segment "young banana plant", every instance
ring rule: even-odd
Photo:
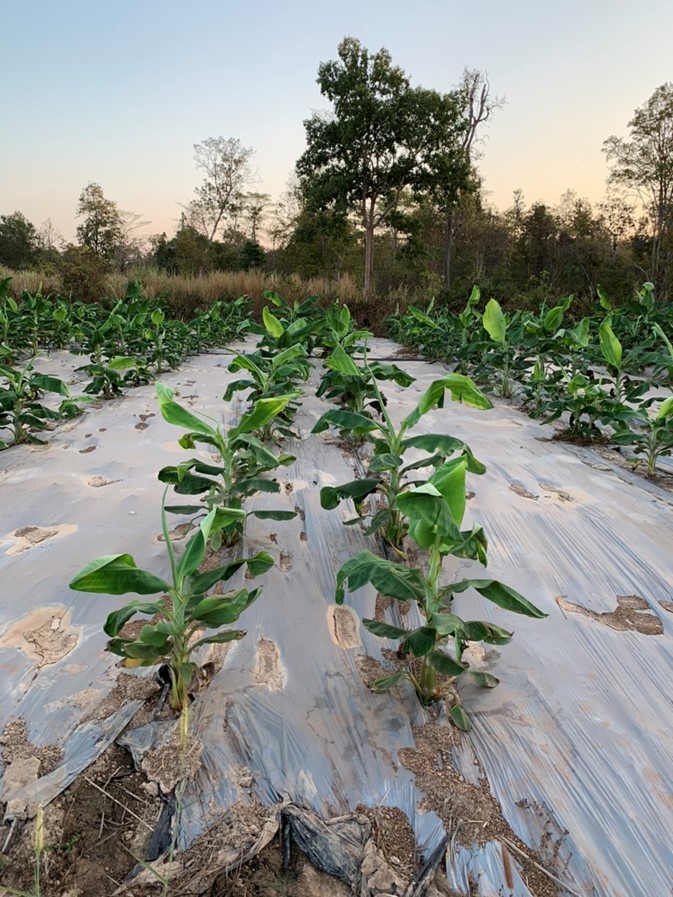
[[[501,608],[535,618],[546,617],[544,613],[512,588],[493,579],[463,579],[443,585],[440,578],[442,562],[447,555],[472,558],[486,564],[487,541],[482,528],[477,524],[470,530],[461,530],[466,503],[465,476],[468,466],[467,457],[457,457],[438,467],[428,481],[397,496],[396,505],[408,522],[409,535],[419,547],[430,552],[427,573],[381,558],[368,551],[363,551],[343,565],[337,576],[336,602],[340,604],[344,601],[346,584],[352,592],[369,583],[382,595],[400,601],[413,601],[418,605],[422,625],[409,630],[374,619],[364,619],[363,624],[372,634],[399,642],[398,657],[405,659],[403,667],[373,684],[377,690],[388,690],[406,679],[411,682],[421,703],[427,705],[444,697],[449,684],[466,672],[482,687],[495,687],[499,680],[487,671],[471,670],[463,655],[470,641],[501,645],[511,641],[512,633],[493,623],[481,620],[464,620],[455,613],[452,606],[454,595],[472,589]],[[471,721],[457,698],[449,712],[452,720],[460,729],[469,730]]]
[[[381,496],[383,506],[372,516],[366,533],[370,534],[381,530],[387,543],[399,550],[407,530],[407,523],[399,503],[400,497],[413,485],[404,478],[412,471],[441,464],[450,456],[457,453],[463,458],[470,472],[483,473],[485,469],[464,442],[449,435],[433,434],[408,435],[409,431],[434,407],[443,407],[446,391],[453,399],[481,409],[491,408],[492,404],[470,379],[460,374],[453,373],[433,382],[421,397],[416,406],[396,428],[386,409],[375,378],[371,382],[378,396],[382,420],[375,420],[365,415],[346,411],[331,410],[322,415],[313,428],[313,433],[323,432],[331,425],[349,433],[352,438],[365,437],[373,446],[373,455],[369,464],[366,477],[334,487],[328,486],[321,489],[320,497],[322,508],[335,509],[341,501],[351,498],[355,503],[358,516],[349,523],[364,522],[368,516],[363,501],[375,492]],[[406,464],[403,456],[411,449],[419,449],[431,454],[427,457]]]
[[[241,536],[246,518],[251,515],[261,519],[286,520],[295,517],[295,511],[266,510],[242,511],[242,503],[245,498],[257,492],[278,493],[281,487],[276,481],[265,478],[263,474],[294,461],[294,456],[284,453],[276,454],[264,445],[253,433],[266,425],[284,410],[295,394],[259,399],[241,418],[236,427],[226,430],[214,420],[193,414],[174,400],[174,391],[159,382],[156,389],[161,414],[167,422],[182,427],[188,431],[178,440],[182,448],[193,450],[198,442],[210,446],[217,454],[217,460],[209,464],[198,458],[192,458],[176,466],[165,467],[159,473],[159,479],[174,486],[175,492],[181,495],[203,495],[203,504],[168,506],[166,511],[182,514],[198,514],[214,508],[238,509],[239,515],[217,531],[210,542],[216,551],[221,545],[233,545]]]
[[[223,595],[207,595],[216,583],[228,580],[244,565],[254,577],[273,567],[273,558],[263,551],[250,558],[236,560],[206,572],[199,572],[209,541],[215,533],[244,513],[237,509],[215,508],[209,512],[187,544],[181,558],[177,561],[167,525],[165,510],[162,506],[162,526],[171,569],[171,582],[138,567],[130,553],[100,557],[87,565],[71,580],[70,588],[77,591],[117,595],[133,594],[160,596],[151,601],[134,600],[108,615],[103,631],[111,638],[107,649],[123,658],[126,667],[149,666],[164,663],[169,667],[171,684],[171,707],[179,712],[188,705],[191,679],[198,674],[198,666],[193,659],[194,652],[201,646],[241,639],[247,634],[243,630],[221,628],[232,624],[256,599],[262,590],[241,588]],[[124,626],[138,614],[151,617],[136,635],[124,635]]]

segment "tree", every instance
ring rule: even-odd
[[[209,138],[194,146],[196,167],[204,172],[204,182],[195,190],[197,198],[188,205],[190,223],[206,235],[209,242],[213,242],[224,217],[235,209],[240,210],[244,188],[254,179],[249,163],[254,152],[253,148],[245,148],[237,138]]]
[[[446,115],[450,106],[435,92],[412,87],[403,71],[393,64],[389,52],[384,48],[371,56],[358,40],[348,37],[338,47],[338,60],[320,64],[317,79],[322,93],[334,106],[331,114],[317,113],[305,122],[307,148],[295,166],[310,209],[332,211],[344,215],[356,209],[365,239],[364,296],[369,300],[373,288],[375,232],[396,208],[403,190],[417,182],[420,174],[448,132]]]
[[[13,270],[19,270],[31,267],[35,263],[39,247],[38,234],[33,224],[19,211],[15,211],[14,213],[0,216],[0,262]]]
[[[666,83],[657,88],[645,104],[637,109],[628,124],[630,139],[624,139],[613,135],[604,142],[603,150],[611,167],[608,183],[635,191],[639,198],[648,217],[651,236],[651,280],[657,285],[659,295],[665,298],[668,294],[673,256],[673,83]]]
[[[111,200],[105,198],[102,188],[98,183],[90,182],[80,195],[77,207],[76,216],[84,219],[77,229],[76,233],[80,245],[88,248],[100,258],[108,262],[113,260],[118,249],[124,238],[124,227],[121,213],[116,204]]]
[[[249,192],[243,199],[245,217],[250,227],[250,240],[253,244],[258,242],[259,230],[261,227],[271,198],[269,194],[254,192]]]
[[[452,252],[454,237],[458,222],[461,200],[467,192],[473,191],[479,187],[479,180],[472,169],[474,160],[477,156],[475,145],[478,131],[495,110],[502,108],[505,99],[491,96],[488,76],[480,70],[465,68],[457,91],[462,113],[466,122],[460,138],[461,144],[466,156],[468,169],[472,174],[472,178],[465,178],[463,183],[452,183],[441,177],[441,172],[432,192],[443,213],[445,221],[445,229],[442,270],[445,286],[450,288]]]

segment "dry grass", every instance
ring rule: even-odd
[[[144,294],[150,298],[161,297],[169,301],[177,317],[190,317],[197,309],[206,307],[215,300],[232,301],[243,295],[249,296],[254,314],[261,313],[262,295],[265,290],[275,290],[288,302],[302,301],[311,296],[317,296],[326,304],[336,301],[347,304],[360,324],[380,332],[383,320],[399,306],[403,311],[413,301],[427,301],[427,297],[420,299],[402,291],[396,291],[367,303],[363,300],[361,287],[351,275],[343,275],[337,279],[316,278],[304,279],[295,274],[283,275],[258,271],[215,272],[198,276],[172,275],[154,268],[147,267],[104,276],[105,296],[112,298],[124,297],[128,282],[135,279],[142,281]],[[18,298],[24,289],[34,293],[41,287],[43,293],[64,293],[59,272],[22,271],[14,272],[0,266],[0,278],[12,275],[11,293]]]

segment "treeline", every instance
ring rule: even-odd
[[[106,197],[100,184],[88,183],[77,201],[77,241],[67,244],[48,221],[38,228],[19,211],[0,215],[0,263],[13,271],[33,269],[56,281],[62,294],[90,300],[102,296],[113,271],[136,278],[150,271],[194,280],[218,272],[249,272],[317,282],[327,296],[337,282],[356,283],[367,303],[393,307],[396,302],[436,300],[462,303],[474,283],[506,305],[524,306],[570,294],[589,300],[600,284],[617,300],[627,298],[644,279],[655,283],[659,300],[668,298],[673,288],[673,84],[660,86],[629,123],[629,139],[610,137],[603,143],[609,168],[607,197],[593,205],[569,189],[555,205],[528,201],[516,190],[510,209],[496,210],[486,200],[478,170],[479,144],[488,120],[503,107],[482,72],[466,69],[458,88],[446,94],[413,86],[384,49],[372,55],[356,40],[348,37],[338,47],[338,59],[319,65],[318,83],[332,110],[315,114],[305,122],[307,145],[286,195],[274,205],[267,194],[252,192],[251,150],[233,138],[210,138],[195,146],[195,163],[204,179],[185,205],[175,233],[143,238],[137,234],[148,223]]]

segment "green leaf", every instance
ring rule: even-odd
[[[614,333],[608,321],[604,321],[599,328],[599,336],[601,352],[607,364],[612,367],[618,369],[621,367],[622,357],[622,345]]]
[[[404,644],[410,648],[415,657],[421,657],[431,652],[434,647],[436,640],[436,633],[433,628],[425,626],[426,627],[420,627],[408,634],[408,638],[406,639]]]
[[[281,490],[279,483],[273,480],[268,480],[261,477],[251,477],[237,481],[232,491],[237,494],[244,493],[249,495],[255,492],[270,493],[277,493]]]
[[[207,436],[216,437],[216,430],[198,418],[173,400],[175,391],[161,383],[156,383],[156,393],[159,403],[160,411],[164,419],[169,423]]]
[[[470,670],[469,674],[479,686],[487,688],[493,688],[497,686],[500,681],[498,678],[487,672],[483,671]]]
[[[69,391],[67,385],[61,380],[55,377],[36,373],[30,377],[30,385],[35,387],[40,390],[59,394],[65,396],[69,396]]]
[[[474,580],[466,579],[446,587],[446,591],[460,593],[472,587],[489,600],[501,608],[535,618],[543,618],[548,616],[516,591],[510,587],[498,581],[492,580]]]
[[[165,510],[171,513],[183,515],[193,515],[206,510],[205,505],[173,505],[169,506],[165,506]]]
[[[432,666],[435,669],[443,675],[455,678],[461,675],[468,668],[467,664],[460,663],[442,651],[435,650],[428,654],[428,661]]]
[[[435,613],[431,615],[429,622],[435,629],[438,635],[443,637],[448,635],[452,635],[457,632],[461,632],[463,628],[463,621],[458,616],[451,613]]]
[[[152,615],[159,613],[165,610],[163,603],[159,602],[142,602],[134,600],[123,607],[109,614],[103,627],[104,631],[107,635],[112,637],[118,635],[125,623],[138,613]]]
[[[461,451],[465,448],[465,443],[461,440],[447,435],[435,434],[420,434],[420,435],[409,437],[403,440],[402,445],[405,448],[417,448],[432,453],[440,453],[446,456]]]
[[[543,328],[548,333],[554,333],[560,326],[562,322],[565,310],[565,306],[561,305],[549,310],[545,315],[543,322]]]
[[[367,478],[363,478],[335,487],[327,486],[320,489],[320,501],[322,509],[332,510],[336,508],[341,500],[349,498],[357,502],[360,501],[368,495],[376,491],[381,482],[379,479]]]
[[[490,299],[485,308],[482,320],[484,328],[494,342],[506,346],[507,321],[498,302],[494,298]]]
[[[658,422],[665,420],[673,415],[673,395],[663,401],[659,408],[658,412],[655,419]]]
[[[297,511],[269,510],[255,510],[250,512],[250,515],[258,519],[267,520],[282,521],[291,520],[297,516]]]
[[[420,521],[430,527],[435,534],[454,541],[460,541],[460,532],[456,525],[449,506],[436,488],[432,483],[427,483],[417,488],[407,491],[397,496],[395,503],[397,508],[413,521]]]
[[[466,489],[465,474],[467,466],[467,461],[463,456],[450,461],[439,467],[431,477],[429,482],[438,490],[450,510],[457,529],[461,526],[465,512],[466,502]]]
[[[434,329],[438,329],[438,324],[430,317],[415,307],[410,305],[406,311],[413,316],[418,321],[428,327]]]
[[[601,306],[604,310],[608,312],[612,312],[613,308],[610,302],[604,289],[599,285],[596,287],[596,291],[599,298],[599,302]]]
[[[342,374],[348,376],[363,379],[365,375],[358,367],[352,359],[344,350],[341,345],[337,344],[330,356],[325,360],[325,366]]]
[[[408,678],[408,671],[402,670],[391,675],[375,681],[372,684],[372,688],[377,691],[386,691],[398,685],[403,681]]]
[[[264,326],[274,339],[278,339],[283,336],[284,330],[282,323],[273,315],[269,308],[265,306],[262,311],[262,315]]]
[[[80,591],[116,595],[120,595],[132,592],[143,595],[169,591],[170,587],[165,581],[149,572],[138,569],[132,556],[128,554],[118,554],[120,555],[104,556],[89,563],[70,581],[70,589]]]
[[[277,416],[287,405],[291,401],[301,393],[296,392],[282,396],[259,399],[254,405],[251,411],[243,415],[238,425],[229,432],[229,441],[235,440],[239,435],[253,432],[263,427]]]
[[[466,713],[460,704],[454,704],[449,713],[449,717],[456,726],[458,728],[463,731],[468,732],[472,729],[472,725]]]
[[[490,644],[501,645],[509,643],[511,641],[513,633],[492,623],[484,621],[465,621],[464,624],[463,636],[466,641],[482,641]]]
[[[345,431],[355,433],[361,432],[366,433],[380,428],[378,424],[370,418],[354,412],[331,410],[321,416],[314,426],[311,432],[315,434],[323,432],[329,428],[330,424]]]
[[[364,627],[373,634],[382,638],[397,639],[404,639],[410,634],[409,630],[391,625],[384,622],[371,619],[362,619]]]
[[[350,590],[354,591],[369,582],[384,595],[400,600],[413,600],[422,601],[426,594],[426,584],[421,573],[406,566],[382,559],[368,551],[362,551],[343,565],[337,575],[337,588],[336,597],[337,603],[342,603],[344,596],[344,583],[348,583]]]
[[[138,362],[136,358],[131,356],[115,356],[107,363],[107,367],[114,371],[118,371],[127,370],[136,366]]]
[[[464,403],[479,409],[489,409],[493,407],[492,402],[481,392],[470,378],[460,374],[453,373],[433,382],[421,397],[416,408],[402,421],[402,428],[407,429],[416,425],[420,418],[435,407],[443,407],[445,390],[449,391],[453,400]]]
[[[197,621],[207,626],[214,628],[235,622],[243,611],[254,602],[259,593],[259,589],[252,590],[242,589],[229,596],[214,596],[205,598],[192,608],[189,614],[190,621]]]
[[[247,631],[243,630],[227,630],[222,632],[202,638],[192,645],[192,650],[206,644],[225,643],[236,640],[240,640],[247,635]]]
[[[192,536],[188,542],[177,569],[177,573],[179,577],[191,576],[199,567],[204,560],[207,543],[215,518],[218,513],[218,509],[213,509],[201,520],[198,531]]]
[[[170,638],[170,634],[162,631],[155,625],[147,624],[140,631],[137,637],[138,641],[145,645],[149,645],[158,650],[163,651],[169,642]]]
[[[368,468],[368,472],[373,472],[377,473],[395,469],[403,463],[403,459],[399,456],[387,452],[380,454],[375,454]]]

